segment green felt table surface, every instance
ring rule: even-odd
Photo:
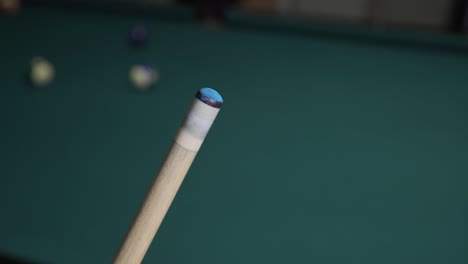
[[[426,263],[468,263],[468,40],[429,33],[400,33],[319,25],[302,22],[287,26],[292,30],[277,30],[275,19],[234,17],[220,30],[210,30],[192,22],[188,11],[166,16],[77,11],[63,9],[30,7],[13,17],[0,16],[0,150],[0,253],[40,263],[110,263],[197,89],[208,86],[219,90],[226,101],[146,256],[144,263]],[[162,78],[154,89],[146,93],[132,92],[127,71],[134,63],[156,63]],[[29,86],[25,78],[31,57],[40,55],[48,59],[56,66],[56,79],[50,87],[39,89]],[[130,49],[127,42],[127,30],[135,23],[145,23],[151,30],[151,41],[145,49]]]

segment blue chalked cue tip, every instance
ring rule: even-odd
[[[221,107],[223,103],[223,99],[221,95],[215,90],[210,88],[202,88],[197,92],[196,96],[199,100],[208,105],[216,108],[220,108]]]

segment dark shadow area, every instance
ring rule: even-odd
[[[148,18],[155,18],[172,22],[194,22],[195,20],[192,8],[176,6],[162,6],[158,7],[154,5],[149,5],[141,3],[136,4],[131,2],[127,3],[103,2],[73,1],[39,0],[36,1],[32,0],[25,0],[23,5],[27,7],[44,8],[55,8],[75,13],[91,13],[129,17]]]
[[[464,28],[464,24],[467,10],[468,10],[468,0],[454,0],[454,1],[451,12],[451,19],[449,29],[451,32],[458,33],[462,33]]]
[[[22,259],[16,258],[8,255],[2,254],[0,254],[0,264],[37,264],[37,263],[26,261]]]
[[[30,78],[30,74],[29,71],[25,70],[21,76],[21,80],[25,85],[25,90],[30,91],[34,90],[34,87],[32,83]]]

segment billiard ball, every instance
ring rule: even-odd
[[[17,13],[20,7],[20,0],[0,0],[0,12],[6,14],[13,14]]]
[[[148,41],[149,37],[149,31],[145,26],[141,25],[137,25],[132,27],[129,33],[129,40],[131,45],[138,47],[145,45]]]
[[[132,84],[135,89],[135,90],[142,91],[147,90],[158,81],[159,77],[159,72],[153,66],[149,65],[143,65],[140,64],[132,66],[129,72],[129,77]]]
[[[49,62],[45,59],[41,57],[36,57],[31,60],[30,79],[31,83],[35,86],[38,87],[42,87],[46,86],[51,83],[54,77],[55,73],[54,66]]]

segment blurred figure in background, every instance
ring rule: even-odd
[[[20,7],[20,0],[0,0],[0,12],[3,14],[9,14],[9,15],[17,13]]]
[[[468,21],[466,18],[468,10],[468,1],[466,0],[454,0],[451,17],[450,30],[451,32],[460,33],[466,30],[466,24]]]
[[[179,0],[180,3],[193,5],[195,10],[195,17],[204,24],[210,27],[217,27],[221,26],[225,18],[225,15],[228,9],[234,5],[237,4],[238,0]]]

